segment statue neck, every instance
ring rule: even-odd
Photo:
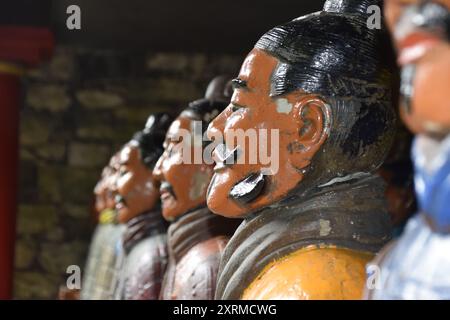
[[[177,262],[193,247],[199,243],[220,235],[224,235],[231,236],[239,223],[239,220],[232,220],[213,214],[207,207],[203,207],[183,215],[177,220],[171,224],[168,230],[168,241],[169,253],[173,259]]]
[[[167,225],[161,214],[160,208],[158,208],[141,214],[127,222],[123,237],[123,246],[126,253],[128,254],[134,246],[144,239],[149,237],[154,236],[165,233],[167,229]]]

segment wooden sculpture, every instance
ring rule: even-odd
[[[116,298],[130,300],[155,300],[159,297],[162,281],[167,264],[168,257],[166,242],[166,224],[161,215],[159,196],[159,186],[152,173],[154,166],[163,151],[162,145],[164,140],[166,131],[172,120],[168,114],[155,114],[150,116],[144,130],[136,134],[132,140],[121,150],[119,161],[119,177],[116,182],[116,200],[117,221],[126,225],[122,240],[124,259],[119,285],[116,292]]]
[[[381,1],[354,0],[326,1],[323,11],[304,16],[270,30],[257,43],[244,62],[238,78],[233,80],[234,92],[231,103],[210,125],[207,133],[210,138],[229,135],[234,130],[269,130],[274,136],[278,131],[279,139],[260,139],[254,152],[248,152],[245,145],[220,146],[216,148],[216,169],[208,190],[207,205],[213,212],[228,217],[246,217],[227,245],[221,261],[216,295],[216,299],[361,299],[365,281],[365,265],[390,238],[391,230],[384,193],[384,182],[375,172],[383,162],[391,146],[395,129],[395,117],[392,106],[391,85],[392,56],[382,30],[367,28],[367,7],[373,4],[381,5]],[[266,141],[276,145],[271,151],[279,153],[278,162],[269,166],[262,162],[252,163],[248,161],[253,153],[260,153]]]
[[[164,145],[165,149],[154,170],[154,175],[161,183],[162,215],[171,223],[168,231],[169,265],[165,276],[161,293],[161,299],[167,300],[188,299],[213,299],[216,285],[216,276],[223,249],[238,224],[236,220],[223,218],[212,214],[206,206],[206,193],[213,171],[213,165],[206,163],[202,156],[196,162],[192,156],[191,161],[183,161],[183,150],[184,156],[198,153],[202,154],[205,145],[202,140],[203,132],[211,119],[221,112],[227,105],[226,101],[230,97],[223,97],[226,81],[222,81],[222,85],[217,85],[213,91],[218,91],[219,94],[208,93],[216,98],[209,97],[191,103],[178,117],[171,125],[168,131]],[[181,137],[183,132],[189,135]]]

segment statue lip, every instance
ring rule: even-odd
[[[440,38],[428,33],[422,32],[412,32],[405,37],[399,41],[398,48],[398,63],[403,66],[404,65],[410,64],[418,60],[423,57],[426,53],[437,45],[441,41]]]
[[[116,210],[120,210],[126,207],[127,207],[125,198],[122,195],[118,194],[115,196],[115,200],[116,206],[115,204]]]
[[[229,194],[232,199],[241,204],[247,204],[256,199],[263,191],[266,184],[266,179],[264,175],[260,172],[254,173],[248,174],[246,178],[239,182],[234,185]]]
[[[164,201],[171,197],[175,199],[176,199],[176,197],[172,187],[171,184],[166,181],[162,181],[160,187],[160,197],[162,201]]]

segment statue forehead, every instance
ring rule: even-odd
[[[167,133],[167,137],[169,138],[178,133],[181,129],[190,130],[191,130],[191,123],[193,119],[185,115],[182,114],[176,118],[171,124]]]
[[[257,86],[261,84],[266,83],[270,80],[272,74],[275,68],[279,63],[278,59],[272,56],[260,49],[254,48],[249,54],[246,58],[242,66],[239,74],[239,78],[246,81],[251,85]]]
[[[132,141],[126,145],[121,151],[119,157],[119,162],[122,164],[133,158],[137,157],[139,149],[138,148],[138,144],[136,141]]]

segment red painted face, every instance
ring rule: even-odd
[[[118,222],[124,223],[141,214],[154,208],[159,198],[158,184],[153,177],[152,170],[147,167],[142,161],[140,150],[136,141],[132,141],[124,147],[120,153],[119,160],[120,166],[116,183],[116,191],[117,193],[115,207],[118,213]]]
[[[222,136],[226,139],[232,132],[237,133],[236,129],[253,130],[257,136],[257,143],[252,144],[253,151],[250,151],[250,143],[238,146],[236,156],[246,158],[231,165],[222,164],[215,158],[217,165],[209,188],[207,200],[208,207],[215,213],[229,217],[242,217],[255,210],[273,203],[283,198],[303,180],[305,168],[309,166],[313,158],[327,138],[329,113],[325,103],[319,97],[298,91],[277,97],[271,97],[271,76],[280,61],[259,49],[253,49],[247,57],[242,66],[238,79],[234,81],[235,89],[230,105],[211,122],[207,132],[210,139],[214,140],[216,136]],[[263,161],[251,161],[250,156],[261,153],[263,147],[278,153],[278,158],[272,154],[272,160],[279,162],[265,165]],[[267,129],[267,143],[258,135],[261,129]],[[273,128],[278,130],[279,138],[272,140],[274,132]]]
[[[430,16],[430,10],[426,14],[418,5],[422,3],[426,5],[441,4],[440,10],[434,11],[445,15],[446,8],[447,20],[450,8],[450,0],[421,1],[417,0],[385,0],[385,17],[396,47],[398,56],[398,62],[402,69],[402,92],[409,92],[410,98],[403,98],[401,104],[401,115],[408,127],[415,133],[426,133],[441,136],[450,133],[450,107],[449,102],[450,64],[450,52],[449,35],[445,33],[445,28],[442,24],[443,20]]]
[[[94,190],[95,198],[95,206],[98,213],[100,213],[106,209],[113,209],[115,205],[114,199],[115,193],[115,182],[117,177],[117,173],[119,168],[119,153],[116,153],[110,160],[109,164],[103,169],[100,181],[97,184]]]
[[[101,177],[94,190],[95,200],[95,208],[97,212],[97,213],[101,213],[102,211],[106,209],[106,186],[105,182],[106,178],[110,173],[112,169],[108,166],[107,166],[103,169]]]
[[[181,130],[186,130],[192,133],[192,128],[194,119],[186,115],[181,114],[171,125],[167,133],[164,145],[165,151],[158,161],[153,172],[155,177],[161,184],[160,189],[162,205],[162,214],[166,220],[171,221],[193,209],[205,205],[207,188],[213,173],[213,166],[200,161],[202,163],[192,164],[181,161],[183,156],[180,147],[184,143],[184,150],[190,150],[192,159],[194,159],[194,154],[199,152],[202,153],[202,144],[197,145],[189,141],[185,141],[178,138]]]
[[[112,157],[109,165],[111,169],[111,173],[107,176],[105,181],[106,195],[105,200],[106,198],[106,207],[107,209],[111,209],[115,208],[116,183],[118,176],[120,166],[119,159],[120,151]]]

